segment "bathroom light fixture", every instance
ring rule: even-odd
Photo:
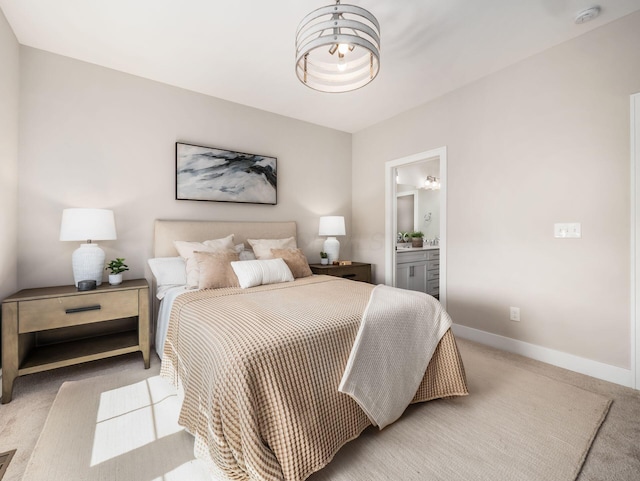
[[[429,190],[438,190],[441,188],[440,179],[434,176],[427,176],[424,183],[424,187],[422,188]]]
[[[95,280],[97,286],[101,285],[104,271],[105,253],[93,240],[113,240],[117,238],[113,211],[104,209],[72,208],[63,210],[60,232],[60,241],[86,241],[72,254],[72,265],[75,284],[78,288],[78,281]]]
[[[296,32],[296,75],[303,84],[315,90],[334,93],[351,91],[360,88],[372,81],[378,74],[380,67],[380,27],[376,18],[368,11],[358,6],[341,4],[340,0],[336,0],[336,4],[323,7],[312,12],[303,18]]]
[[[328,236],[323,245],[323,251],[328,254],[329,263],[339,260],[340,243],[335,236],[342,236],[346,234],[344,216],[321,216],[319,223],[319,236]]]

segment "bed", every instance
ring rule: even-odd
[[[245,289],[234,287],[186,291],[174,297],[163,348],[162,374],[176,386],[182,399],[179,422],[195,437],[195,455],[206,462],[216,479],[279,481],[301,481],[329,463],[341,446],[358,436],[372,421],[351,397],[337,391],[372,290],[373,285],[326,276],[309,276],[282,283],[255,286]],[[155,221],[154,254],[156,258],[177,256],[173,240],[205,241],[234,233],[234,242],[247,245],[247,238],[278,239],[297,236],[294,222],[255,222]],[[412,402],[467,394],[464,370],[451,330],[441,337]]]

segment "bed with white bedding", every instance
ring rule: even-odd
[[[156,349],[163,352],[162,374],[176,385],[184,399],[179,421],[195,438],[196,455],[206,461],[215,476],[243,480],[303,480],[329,462],[342,445],[359,435],[372,421],[352,397],[338,390],[374,286],[327,276],[309,276],[285,282],[247,288],[233,287],[187,290],[181,285],[165,289],[156,329]],[[156,257],[175,257],[172,240],[204,241],[233,233],[235,243],[245,243],[247,238],[278,239],[295,236],[295,223],[241,223],[156,221]],[[451,330],[447,330],[437,344],[411,402],[467,394],[464,371]],[[441,316],[437,301],[427,300],[427,308],[433,301],[433,315]],[[376,380],[384,391],[385,378]]]

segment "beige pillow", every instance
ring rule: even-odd
[[[207,252],[214,252],[222,250],[231,250],[234,248],[233,239],[233,234],[224,238],[205,241],[204,243],[183,241],[174,241],[174,245],[182,258],[185,259],[187,279],[187,285],[191,288],[198,288],[199,280],[198,264],[193,255],[194,251]]]
[[[260,260],[267,259],[272,259],[271,249],[285,249],[290,248],[294,249],[297,248],[296,239],[293,237],[282,239],[247,239],[247,242],[251,245],[256,258]]]
[[[198,265],[199,275],[199,281],[198,286],[200,289],[233,287],[239,287],[238,279],[231,265],[231,261],[239,261],[239,254],[233,250],[223,250],[225,251],[207,252],[194,251],[194,257]]]
[[[272,258],[282,258],[285,262],[293,274],[294,278],[298,278],[311,276],[312,272],[309,266],[308,261],[300,249],[271,249]]]

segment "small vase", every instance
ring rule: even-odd
[[[413,237],[412,240],[412,247],[414,248],[418,248],[423,247],[423,238],[421,237]]]
[[[117,285],[121,284],[123,279],[122,277],[122,273],[118,273],[120,274],[109,274],[109,284],[112,285]]]
[[[328,265],[328,260],[329,262],[328,258],[321,258],[320,262],[322,266],[323,265]]]

